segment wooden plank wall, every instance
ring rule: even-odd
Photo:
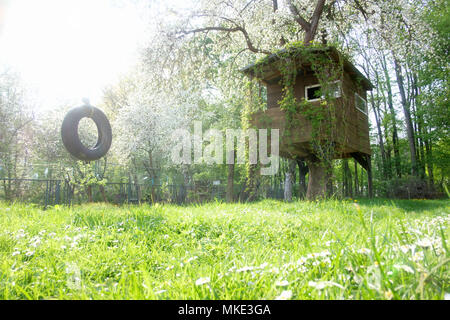
[[[334,115],[336,120],[332,126],[331,134],[340,148],[339,153],[336,157],[347,157],[350,153],[359,152],[370,155],[371,151],[370,149],[368,116],[355,108],[355,91],[366,100],[366,92],[352,80],[350,76],[345,73],[342,83],[343,97],[336,100]],[[276,83],[267,83],[267,110],[258,112],[253,114],[251,122],[258,128],[273,128],[280,129],[280,136],[281,142],[280,149],[280,153],[290,145],[297,145],[299,150],[297,155],[303,155],[307,149],[312,138],[311,131],[311,123],[301,115],[299,114],[294,118],[293,127],[290,131],[291,135],[287,138],[285,128],[285,121],[286,115],[284,111],[280,109],[278,103],[282,98],[282,88],[280,84]],[[294,92],[298,100],[305,98],[305,86],[317,84],[319,83],[312,73],[304,73],[297,76]],[[311,103],[320,107],[320,101]]]

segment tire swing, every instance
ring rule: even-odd
[[[108,151],[112,142],[112,133],[111,126],[105,114],[99,109],[86,103],[85,105],[71,109],[64,118],[61,129],[61,134],[63,143],[68,152],[77,159],[85,161],[92,161],[97,160],[104,156]],[[98,135],[98,139],[96,144],[93,148],[89,148],[83,145],[78,134],[78,128],[80,120],[85,117],[90,118],[94,121],[97,127]]]

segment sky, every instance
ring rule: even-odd
[[[117,81],[121,75],[129,70],[137,63],[139,56],[139,49],[144,43],[148,34],[142,9],[128,1],[112,0],[0,0],[0,63],[1,69],[8,67],[19,74],[23,83],[34,93],[39,108],[49,110],[63,104],[80,104],[83,97],[88,97],[94,106],[101,101],[103,88]]]

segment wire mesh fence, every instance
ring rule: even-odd
[[[107,202],[116,204],[135,203],[149,203],[160,202],[180,204],[187,203],[199,203],[217,200],[222,201],[226,200],[226,185],[221,184],[217,185],[211,182],[193,185],[173,184],[151,184],[127,182],[109,182],[101,185],[81,186],[75,186],[67,181],[54,179],[28,179],[0,178],[0,200],[7,201],[33,203],[46,207],[56,205],[65,205],[80,204],[88,202]],[[269,198],[282,199],[284,195],[283,186],[270,184],[261,186],[260,193],[262,197]],[[244,186],[235,183],[233,193],[233,198],[240,201]]]

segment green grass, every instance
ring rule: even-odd
[[[450,200],[409,200],[380,200],[301,202],[284,203],[280,201],[267,200],[249,204],[233,204],[211,203],[202,205],[182,206],[169,205],[117,207],[103,204],[77,206],[71,209],[57,206],[45,211],[31,205],[0,203],[0,299],[273,299],[277,298],[304,299],[443,299],[449,290],[449,254],[448,249]]]

